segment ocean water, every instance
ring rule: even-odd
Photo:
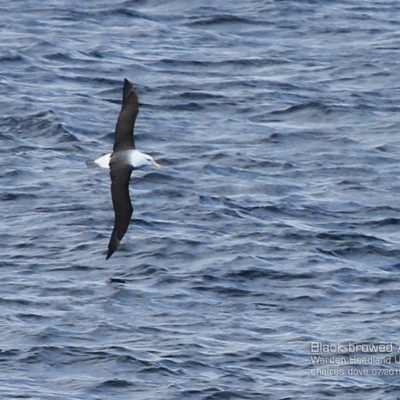
[[[0,217],[2,253],[0,268],[0,399],[80,400],[119,399],[152,400],[293,399],[342,398],[396,399],[400,397],[400,295],[400,160],[400,41],[399,2],[395,1],[204,1],[71,1],[0,1]],[[141,106],[135,129],[137,148],[154,156],[165,167],[161,171],[149,168],[134,173],[131,180],[131,196],[134,207],[132,223],[117,252],[106,263],[105,256],[113,221],[108,171],[86,168],[85,159],[112,151],[113,131],[120,107],[122,83],[126,76],[138,91]]]

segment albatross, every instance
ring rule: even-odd
[[[106,259],[107,261],[117,249],[129,226],[133,211],[133,207],[131,203],[129,191],[129,183],[132,171],[146,166],[151,165],[159,169],[163,167],[155,161],[152,156],[139,151],[135,148],[134,137],[134,126],[139,110],[139,106],[138,97],[131,83],[125,77],[124,82],[121,110],[118,117],[115,129],[113,152],[102,156],[96,159],[91,159],[87,160],[87,166],[99,166],[103,168],[109,168],[111,181],[111,195],[115,217],[113,230],[109,241]]]

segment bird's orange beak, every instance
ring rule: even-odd
[[[159,169],[162,169],[163,168],[162,165],[158,164],[157,162],[153,160],[152,163],[153,166]]]

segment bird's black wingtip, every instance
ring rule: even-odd
[[[107,253],[106,260],[107,260],[111,257],[115,250],[116,249],[109,248]]]
[[[132,84],[131,83],[127,78],[124,78],[123,93],[123,104],[126,103],[137,103],[138,101],[138,99],[135,91]]]
[[[111,239],[108,247],[107,255],[106,256],[106,260],[107,260],[111,257],[115,250],[111,245]]]
[[[118,247],[120,242],[121,241],[115,238],[117,237],[114,237],[114,233],[113,233],[110,239],[110,241],[108,246],[108,250],[107,254],[106,259],[107,260],[111,257]]]

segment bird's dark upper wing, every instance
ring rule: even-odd
[[[122,107],[116,124],[114,146],[113,151],[116,152],[123,150],[135,149],[134,140],[134,135],[133,133],[135,121],[139,110],[139,104],[137,95],[130,82],[126,78],[124,81]]]
[[[129,180],[133,169],[131,165],[116,166],[111,163],[110,167],[111,187],[112,200],[115,216],[114,226],[108,247],[108,251],[106,259],[110,258],[117,248],[129,226],[133,210],[129,193]]]

